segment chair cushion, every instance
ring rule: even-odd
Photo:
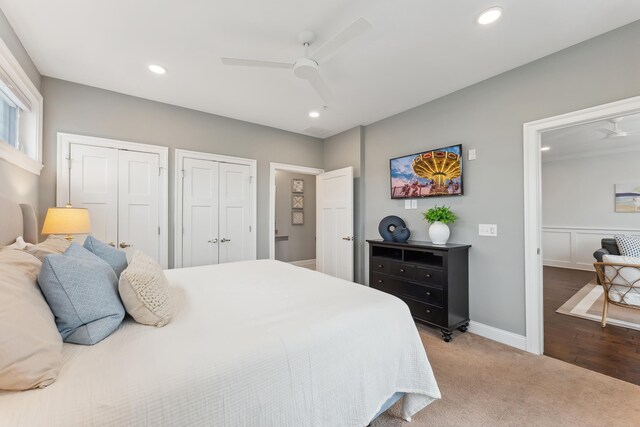
[[[111,334],[122,322],[125,312],[117,291],[118,280],[112,268],[100,258],[77,244],[73,243],[63,255],[48,255],[43,263],[38,279],[40,287],[55,316],[58,329],[65,342],[88,345],[95,344]]]
[[[85,240],[83,247],[91,252],[100,258],[112,267],[118,278],[122,272],[127,266],[127,260],[125,252],[117,249],[101,241],[90,235]]]
[[[61,368],[62,360],[62,339],[57,329],[53,315],[37,285],[36,278],[42,264],[36,257],[20,250],[1,250],[0,255],[0,342],[0,390],[24,390],[44,387],[55,381]]]
[[[608,294],[611,301],[624,303],[636,306],[640,306],[640,268],[636,267],[640,265],[640,258],[624,256],[606,255],[602,258],[605,263],[624,264],[628,264],[630,267],[623,267],[605,266],[605,275],[607,279],[611,284]]]
[[[634,236],[618,235],[614,235],[618,247],[620,255],[625,256],[636,257],[640,257],[640,237]]]
[[[119,280],[119,292],[127,312],[139,323],[160,327],[166,325],[170,319],[170,307],[168,295],[168,283],[162,269],[154,259],[140,251],[135,251],[129,265],[122,273]]]
[[[26,245],[24,250],[37,257],[42,262],[46,256],[52,254],[62,254],[68,249],[71,244],[71,242],[60,236],[51,235],[43,242],[39,243],[35,245]]]

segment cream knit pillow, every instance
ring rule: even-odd
[[[163,271],[156,261],[141,251],[137,251],[133,254],[127,268],[122,272],[119,281],[119,292],[126,311],[139,323],[161,327],[167,324],[170,319],[170,307],[168,295],[168,283]]]

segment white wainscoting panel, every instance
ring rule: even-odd
[[[613,238],[615,234],[635,235],[640,236],[640,230],[611,229],[593,228],[560,227],[542,226],[542,247],[543,265],[566,268],[593,271],[593,261],[594,263],[593,253],[601,247],[601,239],[606,238]]]

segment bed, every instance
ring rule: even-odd
[[[43,389],[20,392],[0,392],[0,425],[48,426],[77,425],[129,425],[298,426],[365,426],[397,400],[402,398],[402,416],[407,419],[441,396],[417,331],[406,305],[398,299],[382,292],[277,261],[261,260],[212,266],[167,270],[173,309],[173,320],[163,329],[140,325],[127,318],[115,333],[94,346],[64,345],[62,369],[55,383]],[[20,231],[35,227],[28,218]],[[5,241],[9,232],[5,228],[1,234]]]

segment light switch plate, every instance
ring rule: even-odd
[[[418,200],[415,199],[411,200],[411,209],[417,209],[417,201]]]
[[[481,236],[496,237],[497,235],[497,224],[479,224],[479,235]]]
[[[405,200],[405,209],[411,209],[411,200]]]
[[[476,149],[471,149],[469,150],[468,151],[468,160],[475,160],[477,158],[476,155]]]

